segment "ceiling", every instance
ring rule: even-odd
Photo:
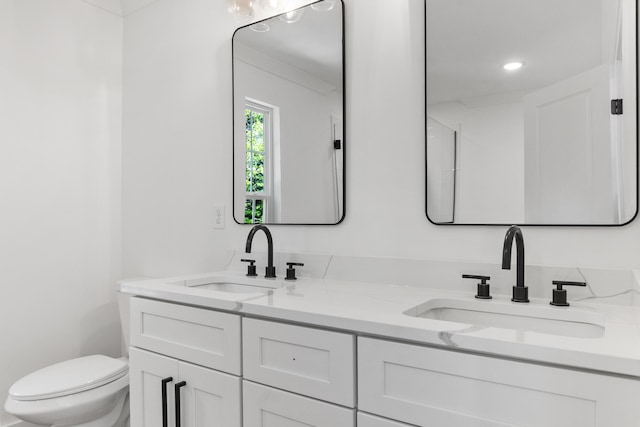
[[[472,103],[479,98],[488,97],[498,98],[508,93],[519,94],[547,86],[613,59],[618,13],[618,0],[427,0],[426,20],[427,42],[427,102],[431,104],[455,101]],[[525,64],[519,71],[506,72],[502,67],[506,62],[521,61]]]
[[[121,16],[126,16],[149,5],[158,0],[82,0]]]
[[[339,87],[342,80],[342,10],[338,1],[336,6],[329,11],[323,12],[317,11],[308,6],[302,8],[303,14],[299,21],[292,23],[283,22],[277,16],[264,21],[269,27],[269,31],[265,32],[252,31],[251,26],[240,28],[234,35],[234,43],[241,43],[272,58],[301,70],[335,86]]]

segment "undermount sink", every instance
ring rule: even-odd
[[[403,314],[414,317],[452,322],[482,327],[491,327],[535,332],[553,335],[582,338],[597,338],[604,336],[604,317],[598,313],[572,307],[568,308],[561,308],[532,304],[528,305],[503,301],[487,300],[473,300],[437,298],[407,310]]]
[[[210,277],[170,283],[176,285],[222,292],[238,294],[247,293],[266,293],[271,290],[281,287],[283,283],[268,280],[258,279],[247,279],[245,283],[240,283],[240,280],[221,277]]]

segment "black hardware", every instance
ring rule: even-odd
[[[619,115],[623,114],[623,99],[612,99],[611,102],[611,114],[614,115]]]
[[[185,386],[186,386],[186,381],[182,381],[174,385],[175,389],[175,421],[176,419],[175,425],[176,427],[180,427],[181,425],[181,408],[180,389]]]
[[[304,264],[303,263],[291,262],[287,262],[288,267],[286,271],[286,275],[285,280],[297,280],[297,277],[295,276],[296,272],[294,266],[304,266]]]
[[[503,246],[502,269],[511,269],[511,254],[514,237],[516,241],[516,249],[517,253],[516,266],[516,284],[513,288],[511,301],[516,302],[528,303],[528,288],[525,284],[525,264],[524,239],[520,228],[513,224],[508,230],[506,234]]]
[[[462,278],[476,279],[482,281],[477,284],[477,293],[474,298],[483,299],[492,299],[492,296],[490,294],[490,286],[487,282],[490,278],[490,276],[474,275],[462,274]]]
[[[567,302],[567,293],[566,289],[563,289],[563,286],[586,286],[586,282],[562,281],[552,281],[553,285],[557,285],[557,289],[553,289],[552,296],[552,300],[549,304],[556,306],[567,306],[571,305]]]
[[[341,140],[337,139],[333,141],[334,145],[334,149],[338,150],[341,149]]]
[[[262,225],[255,225],[250,231],[247,237],[245,249],[246,253],[251,253],[252,240],[254,236],[257,231],[262,230],[266,234],[268,246],[268,264],[265,270],[265,278],[276,278],[276,269],[273,263],[273,241],[272,236],[269,230],[266,226]]]
[[[166,387],[168,383],[173,381],[173,377],[168,377],[161,380],[162,387],[161,391],[162,395],[162,427],[168,427],[167,401],[167,389]]]
[[[241,259],[241,262],[248,262],[249,264],[247,267],[247,272],[246,276],[252,277],[256,277],[257,275],[256,271],[255,260],[249,259]]]

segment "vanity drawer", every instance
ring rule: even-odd
[[[355,410],[342,407],[308,398],[247,381],[243,381],[243,426],[249,427],[355,427]]]
[[[241,375],[241,323],[240,316],[187,306],[138,298],[131,298],[131,345],[149,350],[207,367],[237,375]]]
[[[378,417],[368,414],[362,412],[358,412],[357,417],[357,426],[360,427],[412,427],[410,425],[387,419]]]
[[[243,366],[245,378],[261,383],[350,407],[355,407],[354,387],[355,379],[355,339],[353,335],[267,321],[244,318],[243,323]]]
[[[640,381],[553,367],[367,338],[358,338],[358,406],[360,410],[420,426],[459,427],[481,427],[515,425],[526,427],[592,427],[621,426],[630,427],[640,425],[638,405],[633,401],[640,391]]]

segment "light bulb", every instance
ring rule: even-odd
[[[266,23],[262,22],[259,22],[249,27],[252,31],[257,32],[266,32],[270,30],[270,28]]]
[[[251,18],[253,17],[254,9],[253,0],[227,0],[227,9],[229,13],[242,18],[242,17]]]
[[[302,9],[298,9],[296,10],[290,11],[280,15],[280,20],[287,23],[294,23],[298,21],[299,21],[303,14],[304,10]]]
[[[282,0],[259,0],[259,6],[260,6],[262,10],[269,12],[279,12],[283,9],[284,5]]]
[[[329,11],[333,9],[335,5],[335,1],[333,0],[326,0],[318,2],[312,4],[311,7],[313,10],[321,12],[325,12]]]

